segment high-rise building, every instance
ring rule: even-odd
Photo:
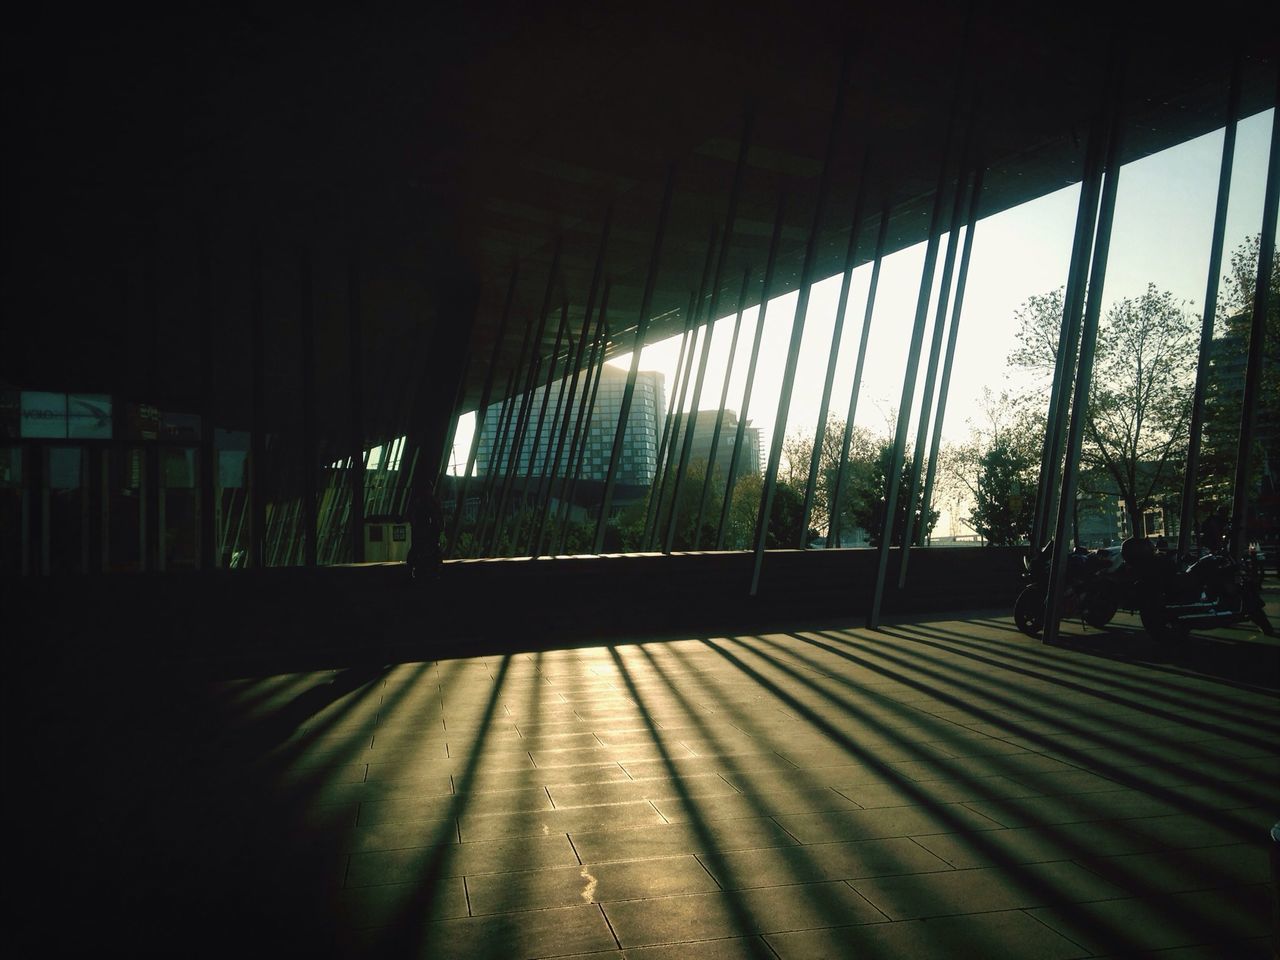
[[[658,435],[665,412],[664,376],[657,371],[640,371],[623,439],[617,482],[623,485],[647,485],[652,482],[656,469]],[[517,460],[517,476],[541,477],[551,473],[568,403],[569,380],[560,380],[534,390],[530,399],[531,414]],[[605,363],[588,425],[581,479],[605,481],[627,381],[627,371]],[[511,462],[514,427],[508,429],[506,439],[499,445],[501,403],[488,407],[477,445],[476,468],[478,475],[507,470]],[[574,433],[578,428],[581,391],[586,388],[586,377],[582,377],[569,416],[568,430],[556,474],[564,476]],[[521,409],[521,398],[517,398],[508,419],[515,424]],[[550,396],[543,415],[543,396],[549,388]]]
[[[689,464],[706,463],[710,456],[712,439],[717,418],[717,410],[698,410],[694,418]],[[760,428],[751,426],[749,419],[743,433],[743,449],[735,469],[735,477],[762,474],[760,434]],[[721,430],[716,450],[716,465],[722,478],[727,478],[735,444],[739,419],[735,410],[724,410],[721,425]],[[684,442],[683,413],[677,420],[680,432],[677,436],[674,456],[678,462]]]

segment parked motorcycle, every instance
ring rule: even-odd
[[[1139,616],[1146,632],[1155,640],[1182,640],[1194,629],[1211,629],[1251,620],[1268,636],[1274,635],[1274,630],[1265,612],[1256,577],[1247,565],[1224,553],[1208,554],[1189,563],[1181,563],[1157,555],[1147,540],[1133,540],[1137,546],[1133,550]]]
[[[1061,604],[1061,612],[1064,619],[1079,616],[1092,626],[1101,627],[1115,614],[1115,608],[1097,602],[1093,590],[1093,584],[1100,570],[1111,562],[1109,557],[1100,557],[1082,547],[1077,547],[1067,556],[1067,567]],[[1024,557],[1023,588],[1015,601],[1014,618],[1017,629],[1031,637],[1038,637],[1044,626],[1044,608],[1054,550],[1054,540],[1050,539],[1038,553]]]

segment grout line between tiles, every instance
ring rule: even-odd
[[[611,935],[612,935],[619,950],[623,949],[622,948],[621,942],[613,928],[611,923],[601,904],[597,901],[596,905],[605,921]]]

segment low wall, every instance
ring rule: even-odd
[[[817,618],[865,617],[871,603],[877,556],[873,549],[768,551],[757,597],[747,596],[753,557],[747,552],[619,555],[449,562],[436,583],[410,582],[403,564],[373,564],[331,567],[5,580],[3,608],[18,618],[20,656],[78,662],[181,662],[288,669],[390,654],[410,659],[679,633],[774,630]],[[899,553],[893,550],[883,607],[885,614],[1012,607],[1021,568],[1021,548],[932,548],[913,549],[905,588],[896,588]]]

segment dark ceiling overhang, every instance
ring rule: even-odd
[[[788,194],[778,290],[795,289],[811,224],[843,55],[850,59],[826,205],[821,213],[816,278],[841,270],[856,191],[864,180],[869,212],[859,235],[859,263],[869,259],[881,210],[889,211],[888,251],[924,240],[956,90],[980,90],[976,129],[988,170],[980,209],[985,216],[1076,182],[1111,42],[1125,54],[1126,161],[1222,126],[1232,59],[1244,57],[1244,114],[1271,106],[1276,65],[1275,15],[1257,9],[1154,20],[1076,6],[919,3],[876,6],[806,1],[761,10],[731,5],[473,5],[388,19],[364,12],[257,17],[246,13],[179,19],[27,22],[5,40],[5,113],[15,146],[4,229],[6,314],[25,320],[19,347],[5,357],[0,377],[23,386],[94,387],[191,406],[202,252],[211,260],[220,405],[229,423],[247,421],[249,253],[255,241],[263,245],[274,407],[288,406],[297,388],[297,262],[305,247],[314,265],[321,423],[340,422],[347,407],[345,287],[350,250],[358,250],[370,433],[394,431],[432,330],[444,324],[471,328],[461,407],[474,408],[492,356],[509,277],[519,269],[513,320],[496,355],[499,385],[545,298],[553,249],[562,249],[551,302],[567,302],[573,329],[580,325],[606,209],[614,210],[606,261],[612,353],[631,349],[666,172],[674,168],[673,202],[652,300],[652,338],[678,331],[702,267],[709,232],[724,219],[747,104],[755,104],[751,148],[719,303],[731,310],[743,267],[762,268],[778,194]],[[456,286],[480,288],[475,316],[459,314]],[[558,308],[541,346],[551,350]]]

